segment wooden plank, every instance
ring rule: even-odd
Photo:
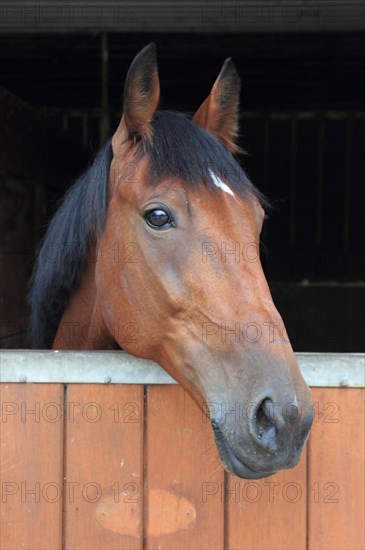
[[[312,391],[316,405],[316,421],[313,426],[309,447],[309,491],[308,495],[309,513],[309,530],[308,537],[310,549],[348,550],[363,549],[365,540],[364,531],[364,467],[363,463],[364,441],[364,395],[361,389],[316,388]]]
[[[142,548],[143,474],[142,460],[143,456],[143,386],[70,385],[68,388],[67,401],[69,415],[66,432],[66,471],[65,480],[68,489],[65,493],[65,548],[70,550],[85,549],[120,550],[125,548],[132,549]]]
[[[243,480],[231,475],[226,483],[227,538],[226,549],[245,550],[277,548],[281,550],[306,549],[306,451],[303,451],[302,457],[298,465],[293,469],[284,471],[264,479],[256,480]]]
[[[0,454],[1,474],[1,549],[6,550],[23,548],[29,550],[49,550],[61,548],[62,542],[62,445],[63,423],[63,385],[54,385],[1,384],[1,450]]]
[[[149,549],[172,549],[184,550],[222,549],[224,544],[224,506],[219,496],[218,491],[224,479],[223,468],[219,461],[209,421],[180,386],[152,386],[148,388],[147,411],[147,423],[146,476],[148,492],[145,515],[146,519],[146,534],[145,547]]]

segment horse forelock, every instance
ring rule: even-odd
[[[156,185],[164,178],[181,181],[185,184],[194,188],[204,185],[213,193],[217,193],[219,189],[216,184],[216,177],[228,184],[231,189],[239,195],[243,196],[248,192],[254,194],[265,208],[269,206],[267,199],[252,183],[241,166],[227,149],[213,136],[192,121],[184,114],[172,111],[157,111],[152,121],[153,136],[151,142],[139,141],[135,155],[136,163],[147,154],[149,165],[149,181],[150,185]]]

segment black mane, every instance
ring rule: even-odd
[[[72,295],[78,286],[86,261],[90,243],[101,235],[104,229],[108,205],[108,187],[109,171],[112,158],[111,140],[99,152],[92,165],[77,181],[67,193],[61,206],[51,221],[39,252],[32,277],[29,298],[31,310],[31,329],[34,349],[51,348],[58,327],[64,311]],[[252,184],[242,169],[223,145],[205,131],[193,123],[184,114],[167,111],[157,111],[152,122],[153,130],[153,139],[152,144],[141,142],[136,159],[148,153],[151,181],[153,185],[165,177],[183,180],[186,184],[197,187],[203,182],[214,193],[220,192],[212,179],[210,171],[223,180],[229,182],[230,187],[241,195],[248,191],[254,193],[265,206],[266,200]]]
[[[169,111],[157,111],[152,122],[153,130],[153,143],[144,143],[140,150],[140,154],[146,151],[149,157],[150,174],[154,182],[158,183],[163,177],[170,177],[181,180],[194,187],[198,187],[203,182],[214,193],[220,192],[212,180],[211,171],[222,180],[228,182],[231,189],[241,195],[249,191],[258,197],[261,203],[266,206],[266,201],[264,197],[253,185],[241,167],[228,150],[209,133],[195,124],[185,114]]]
[[[108,188],[109,170],[112,157],[111,141],[108,141],[98,154],[93,163],[66,194],[61,206],[52,219],[42,243],[38,254],[30,284],[29,300],[31,311],[31,330],[34,349],[46,349],[51,348],[63,313],[69,301],[72,294],[77,288],[81,274],[86,262],[90,242],[103,232],[108,206]]]

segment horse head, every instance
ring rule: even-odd
[[[108,214],[100,248],[105,249],[114,241],[136,246],[136,261],[126,262],[118,269],[112,255],[102,256],[96,265],[99,306],[106,327],[112,332],[117,320],[132,322],[138,329],[138,339],[120,344],[129,353],[156,361],[178,381],[209,416],[222,462],[228,471],[242,477],[255,478],[267,476],[280,469],[293,467],[297,462],[311,426],[313,415],[310,391],[302,377],[280,316],[273,302],[259,259],[259,243],[264,217],[264,199],[251,183],[232,155],[238,150],[235,140],[238,128],[239,93],[240,81],[231,59],[226,61],[209,95],[191,120],[179,113],[157,110],[160,93],[155,47],[151,44],[142,50],[131,65],[125,84],[123,115],[112,140],[113,158],[110,169]]]
[[[295,465],[308,436],[313,417],[311,394],[300,372],[281,318],[274,304],[260,263],[259,245],[264,216],[265,199],[253,185],[233,156],[238,150],[235,140],[238,131],[239,77],[231,60],[226,61],[208,97],[191,119],[180,113],[157,110],[160,93],[155,47],[152,43],[139,53],[130,67],[125,84],[123,114],[111,141],[106,144],[92,166],[67,194],[63,205],[52,220],[37,260],[30,296],[35,347],[73,348],[121,348],[136,356],[156,361],[180,383],[210,419],[220,457],[227,471],[242,477],[258,478]]]

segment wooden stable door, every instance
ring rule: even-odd
[[[315,418],[309,442],[298,467],[262,480],[245,480],[226,475],[218,458],[209,423],[181,387],[174,385],[159,386],[76,384],[1,384],[1,548],[35,550],[120,549],[275,549],[364,549],[363,504],[364,471],[362,465],[364,429],[363,390],[350,388],[314,388]]]

